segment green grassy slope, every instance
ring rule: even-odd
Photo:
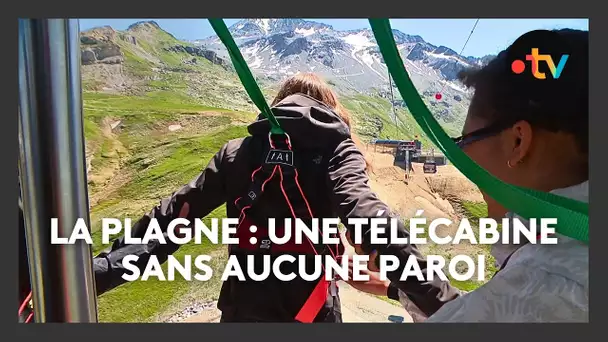
[[[101,217],[129,218],[136,220],[158,203],[159,199],[169,195],[198,174],[213,155],[228,140],[246,135],[246,127],[239,123],[252,120],[253,114],[228,112],[189,103],[173,103],[169,100],[162,100],[166,96],[171,97],[172,93],[162,94],[150,93],[145,96],[135,97],[95,94],[85,94],[86,137],[89,144],[97,143],[101,146],[94,158],[91,172],[95,174],[104,173],[111,163],[118,160],[120,165],[118,170],[111,169],[111,178],[100,184],[90,183],[91,197],[102,197],[91,209],[92,228],[95,254],[103,249],[100,231]],[[129,283],[101,296],[99,302],[100,320],[108,322],[133,322],[153,320],[170,308],[173,302],[190,291],[193,286],[178,276],[175,281],[161,283],[157,280],[139,281]],[[181,261],[185,255],[208,254],[219,246],[187,244],[174,255]],[[102,134],[101,121],[103,115],[110,115],[114,119],[122,120],[120,132],[111,136]],[[165,132],[164,128],[178,117],[187,118],[190,125],[177,132]],[[212,212],[208,217],[225,217],[225,206]],[[123,153],[117,154],[110,149],[115,146],[122,146]],[[210,109],[214,115],[208,115]]]
[[[393,120],[392,109],[390,101],[381,97],[364,95],[354,95],[356,96],[347,97],[342,100],[344,105],[353,114],[355,121],[355,132],[359,134],[363,139],[368,141],[375,138],[380,139],[393,139],[412,140],[417,135],[424,145],[430,144],[430,140],[425,137],[420,127],[415,121],[407,109],[399,107],[395,107],[397,119],[397,123]]]
[[[480,218],[487,217],[488,214],[487,209],[487,204],[482,202],[462,201],[461,206],[464,214],[470,221],[473,227],[477,226]],[[489,280],[498,269],[495,265],[495,258],[490,254],[491,246],[489,245],[479,245],[480,248],[484,250],[486,257],[486,281]],[[486,283],[474,280],[462,281],[451,279],[452,284],[456,287],[462,290],[471,291]],[[479,229],[473,229],[476,234],[476,238],[479,239],[479,234],[478,236]]]

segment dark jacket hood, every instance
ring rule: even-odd
[[[338,114],[322,103],[309,96],[302,94],[295,94],[285,98],[275,106],[271,108],[277,120],[286,133],[290,136],[292,145],[305,148],[310,148],[327,147],[338,144],[343,141],[351,137],[350,130],[346,123],[340,118]],[[268,120],[260,114],[254,123],[248,126],[248,130],[251,135],[267,135],[270,130],[270,124]]]

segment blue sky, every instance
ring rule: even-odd
[[[588,30],[588,19],[480,19],[480,20],[463,53],[468,56],[483,56],[489,54],[495,54],[506,47],[519,36],[528,31],[538,29],[571,28]],[[391,19],[392,27],[408,34],[419,35],[428,42],[435,45],[444,45],[460,53],[476,19]],[[154,19],[162,28],[180,39],[193,40],[207,37],[214,34],[212,29],[206,19]],[[81,19],[80,24],[82,31],[93,27],[108,25],[120,30],[124,30],[131,24],[138,21],[147,19]],[[367,19],[308,19],[332,25],[335,29],[342,30],[369,28]],[[225,19],[227,25],[230,26],[239,19]]]

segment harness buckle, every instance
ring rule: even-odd
[[[285,132],[281,134],[285,136],[285,138],[286,138],[284,142],[286,143],[290,151],[291,149],[291,143],[290,136],[286,133]],[[273,141],[273,137],[272,139],[273,133],[269,131],[268,136],[268,137],[271,148],[275,149],[276,147]],[[277,135],[278,134],[273,134],[275,135]]]
[[[279,145],[286,144],[286,148],[282,146],[277,147],[275,142],[278,142],[277,138],[273,138],[273,134],[269,131],[268,140],[269,138],[270,149],[267,155],[265,160],[265,164],[280,164],[292,167],[294,166],[294,153],[291,146],[290,136],[286,133],[283,133],[285,140]]]

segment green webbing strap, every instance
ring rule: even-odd
[[[557,233],[588,243],[588,204],[552,194],[519,187],[505,183],[494,177],[469,158],[453,141],[445,132],[428,109],[418,93],[407,73],[395,43],[389,20],[385,19],[369,19],[375,37],[382,55],[395,83],[414,118],[423,130],[445,155],[461,172],[481,189],[509,210],[525,218],[557,218],[558,222]]]
[[[273,114],[257,84],[249,68],[223,20],[224,19],[208,19],[215,32],[226,47],[236,71],[244,87],[251,99],[264,116],[267,118],[271,126],[271,133],[276,134],[285,134],[279,123]]]

